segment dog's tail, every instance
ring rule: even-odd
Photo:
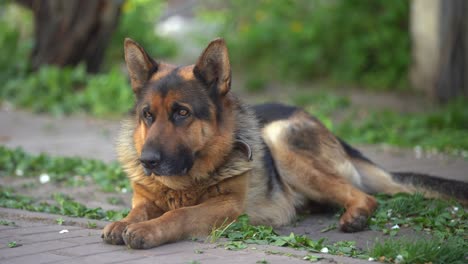
[[[339,140],[342,146],[361,176],[361,186],[363,190],[369,193],[380,193],[393,194],[401,192],[408,193],[421,193],[428,198],[437,198],[452,199],[454,198],[463,204],[468,206],[468,182],[465,182],[442,178],[420,173],[406,172],[388,172],[368,159],[360,152],[349,145],[345,141]]]

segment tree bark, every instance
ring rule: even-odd
[[[435,96],[439,101],[444,102],[460,96],[468,97],[468,2],[464,0],[452,0],[448,1],[441,1],[440,45],[441,47],[440,54],[439,65],[435,88]]]
[[[98,72],[104,56],[105,49],[110,41],[111,35],[117,24],[123,0],[18,0],[17,2],[32,9],[34,15],[35,27],[35,44],[31,57],[31,63],[34,70],[45,64],[49,64],[56,65],[61,67],[69,65],[73,66],[83,61],[85,62],[87,71],[93,73]]]

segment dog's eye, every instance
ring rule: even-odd
[[[189,114],[188,110],[184,109],[180,109],[178,112],[179,117],[180,116],[184,116],[183,117],[190,115]]]
[[[147,108],[144,108],[142,114],[145,121],[148,125],[152,123],[153,121],[153,117],[151,113],[149,112]]]
[[[176,120],[176,121],[184,119],[190,116],[190,114],[189,110],[184,108],[181,108],[177,110],[174,113],[174,120]]]

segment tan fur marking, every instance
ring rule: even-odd
[[[193,73],[193,69],[194,65],[189,65],[191,66],[187,66],[179,68],[178,73],[179,76],[183,78],[183,79],[187,81],[191,81],[195,79],[195,77]]]
[[[364,181],[368,192],[374,193],[383,192],[381,193],[395,194],[400,192],[411,193],[415,192],[417,190],[415,188],[411,188],[411,186],[404,186],[393,181],[391,175],[379,168],[373,165],[363,161],[355,159],[351,159],[353,163],[358,170]]]
[[[174,65],[172,65],[164,63],[159,63],[158,66],[158,71],[151,76],[150,80],[151,82],[155,82],[161,79],[166,76],[173,70],[176,68]]]
[[[347,210],[339,222],[344,226],[350,225],[363,214],[367,217],[376,209],[376,203],[375,199],[359,190],[350,183],[353,181],[359,181],[360,179],[352,164],[347,158],[332,135],[319,123],[305,117],[301,113],[287,120],[274,122],[264,128],[263,135],[267,144],[270,148],[273,156],[277,163],[278,169],[283,178],[290,187],[313,201],[335,203],[345,207]],[[288,137],[295,136],[290,134],[294,126],[303,127],[309,121],[310,127],[317,130],[313,135],[319,138],[315,141],[320,143],[318,152],[313,150],[309,153],[305,150],[297,150],[288,144]]]

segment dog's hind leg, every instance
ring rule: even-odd
[[[305,113],[299,112],[287,119],[276,121],[265,126],[262,133],[265,141],[270,149],[274,158],[280,174],[285,183],[295,190],[313,201],[336,204],[342,206],[346,209],[340,220],[340,229],[346,232],[360,231],[366,227],[368,217],[375,211],[377,204],[375,198],[360,190],[361,184],[361,177],[345,153],[337,139],[319,122]]]

